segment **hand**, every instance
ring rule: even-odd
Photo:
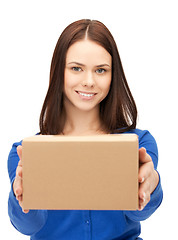
[[[150,197],[151,193],[155,190],[156,186],[158,185],[159,179],[158,173],[154,170],[154,167],[152,159],[147,153],[145,147],[144,149],[143,147],[139,149],[139,172],[138,179],[140,184],[139,187],[139,209],[140,211],[144,209],[144,208],[148,203],[150,201]]]
[[[18,200],[20,207],[21,205],[22,210],[24,213],[28,213],[30,211],[28,210],[24,210],[22,206],[23,191],[22,184],[22,146],[19,145],[17,148],[17,153],[20,159],[20,160],[17,167],[16,171],[16,175],[13,185],[13,190],[17,200]]]

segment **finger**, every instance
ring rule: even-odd
[[[22,211],[26,214],[30,211],[28,210],[24,210],[22,207]]]
[[[142,211],[144,209],[145,205],[145,199],[139,199],[139,211]]]
[[[20,202],[18,203],[22,202],[22,195],[18,195],[20,196],[16,196],[16,199]]]
[[[140,166],[139,170],[138,179],[139,183],[143,183],[151,174],[154,168],[152,160],[151,162],[149,162]]]
[[[15,178],[16,184],[14,181],[14,185],[17,185],[14,188],[16,195],[17,193],[16,197],[19,202],[19,204],[21,207],[23,212],[27,214],[30,211],[28,210],[23,209],[22,205],[22,201],[23,195],[22,197],[23,192],[22,185],[22,147],[20,144],[17,148],[17,153],[20,159],[16,172],[16,180]]]
[[[147,154],[146,149],[143,147],[139,149],[139,160],[140,164],[142,164],[152,161],[151,157]]]
[[[146,197],[146,192],[143,188],[142,190],[139,190],[139,199],[143,200],[145,203]]]
[[[139,200],[140,210],[141,210],[147,205],[150,200],[150,189],[149,189],[150,187],[149,180],[145,181],[144,183],[140,184],[139,193]]]
[[[17,201],[18,199],[19,204],[22,209],[22,210],[24,213],[28,213],[29,211],[30,210],[25,210],[23,209],[22,200],[23,200],[22,189],[20,191],[20,188],[16,190],[17,195],[16,196]]]
[[[22,160],[20,160],[19,159],[18,166],[22,167]]]
[[[22,178],[22,167],[19,165],[18,164],[16,171],[16,176]]]
[[[141,199],[143,198],[139,198],[139,205],[141,206],[145,203],[146,199],[146,198]]]
[[[20,145],[18,146],[17,147],[17,153],[21,161],[22,159],[22,146]]]
[[[17,172],[16,177],[14,181],[13,186],[14,194],[17,196],[21,195],[23,191],[22,188],[22,179],[19,175],[17,170]]]
[[[22,185],[21,181],[20,180],[16,180],[18,181],[16,182],[14,188],[14,192],[16,196],[16,197],[21,196],[23,192]]]
[[[17,188],[16,191],[16,195],[17,193],[16,198],[18,200],[19,204],[22,209],[22,210],[24,213],[28,213],[30,211],[28,210],[24,210],[23,207],[22,202],[23,198],[22,191],[23,193],[22,188]]]
[[[149,202],[150,200],[150,194],[146,194],[144,199],[139,199],[139,209],[140,211],[144,209]]]
[[[28,213],[30,211],[28,209],[24,209],[22,203],[22,195],[19,201],[19,204],[22,209],[22,210],[24,213]]]

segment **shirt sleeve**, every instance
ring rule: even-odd
[[[36,233],[43,227],[46,222],[47,218],[47,210],[30,210],[28,214],[23,213],[21,208],[14,194],[12,186],[15,178],[17,165],[18,165],[19,159],[16,148],[19,144],[20,146],[22,142],[16,142],[18,143],[14,143],[8,157],[8,171],[11,184],[11,189],[9,194],[8,205],[8,212],[12,225],[20,232],[26,235],[32,235]]]
[[[136,221],[142,221],[150,217],[156,210],[160,205],[162,201],[163,197],[163,193],[162,189],[161,182],[160,174],[158,173],[159,177],[159,182],[156,188],[150,197],[150,201],[142,211],[124,211],[126,216],[130,218],[131,220]],[[140,131],[138,135],[139,137],[139,148],[143,147],[146,148],[147,152],[151,157],[154,165],[154,167],[157,172],[158,160],[158,150],[156,142],[152,135],[148,132],[150,131]]]

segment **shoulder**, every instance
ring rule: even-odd
[[[124,133],[125,134],[136,134],[138,136],[139,144],[139,148],[144,147],[149,155],[150,155],[153,161],[155,168],[157,168],[158,160],[158,149],[157,144],[155,139],[149,131],[147,130],[135,129],[133,129],[129,131]]]
[[[19,158],[17,152],[17,146],[22,145],[22,141],[18,141],[20,142],[15,142],[12,146],[12,147],[9,153],[8,160],[8,170],[10,181],[12,181],[14,179],[16,170],[19,160]]]
[[[127,132],[124,133],[128,134],[126,133],[134,134],[138,135],[139,140],[139,144],[143,144],[145,142],[152,142],[156,143],[155,139],[152,135],[148,130],[134,129],[131,130]]]
[[[16,151],[17,146],[22,145],[22,139],[21,141],[13,143],[12,147],[10,151],[9,156],[10,157],[15,154],[17,153],[17,149]]]
[[[17,152],[16,148],[20,145],[22,145],[22,139],[21,141],[13,143],[12,147],[9,154],[9,158],[13,156],[14,156],[14,153],[16,156]]]

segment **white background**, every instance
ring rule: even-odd
[[[159,162],[158,169],[161,175],[164,194],[164,199],[160,208],[147,220],[142,223],[142,236],[144,240],[173,239],[177,236],[177,224],[174,216],[178,215],[177,206],[177,133],[177,107],[178,99],[177,95],[178,71],[178,38],[177,34],[178,24],[178,9],[176,1],[171,0],[167,1],[152,0],[146,1],[142,0],[102,1],[78,1],[33,0],[29,1],[20,0],[12,1],[0,1],[0,125],[1,129],[0,148],[0,208],[1,236],[6,239],[21,240],[30,238],[17,232],[10,223],[7,213],[7,203],[10,186],[7,170],[7,158],[13,142],[19,141],[25,137],[33,135],[39,131],[38,121],[41,108],[48,86],[49,72],[51,59],[56,42],[63,29],[70,23],[78,19],[87,18],[100,20],[108,27],[116,40],[127,79],[138,107],[139,115],[138,128],[150,130],[158,143],[159,153]]]

